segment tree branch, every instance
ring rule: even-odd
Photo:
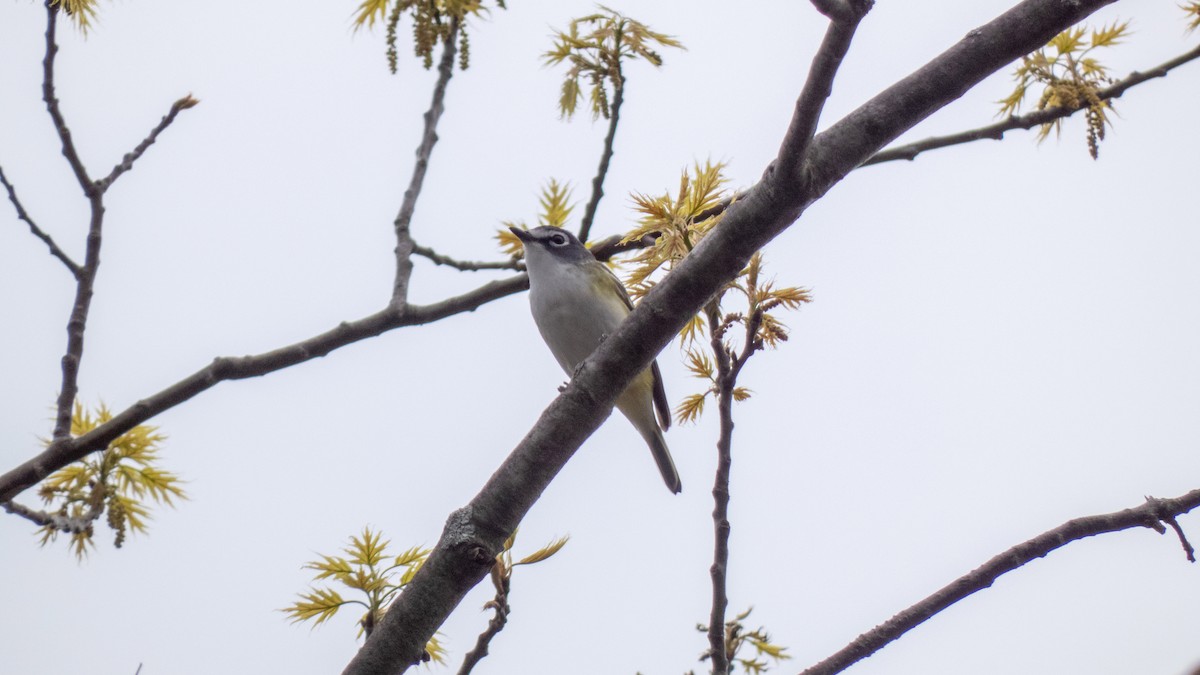
[[[440,266],[445,265],[463,271],[500,270],[507,270],[524,271],[524,268],[516,258],[505,261],[493,262],[461,261],[438,253],[430,248],[414,243],[412,245],[412,252],[425,258]]]
[[[57,258],[71,271],[72,275],[78,279],[82,272],[80,266],[71,259],[56,243],[48,234],[41,230],[27,213],[16,195],[15,188],[8,180],[0,166],[0,183],[5,187],[10,201],[14,206],[18,218],[26,223],[34,236],[40,239],[47,245],[52,256]]]
[[[860,636],[839,652],[804,671],[802,675],[829,675],[840,672],[873,654],[908,631],[959,601],[974,593],[989,587],[1001,576],[1070,543],[1087,537],[1139,527],[1147,527],[1165,533],[1164,522],[1177,528],[1175,517],[1200,506],[1200,488],[1175,499],[1147,498],[1145,505],[1117,512],[1074,519],[997,555],[982,566],[963,576],[872,630]],[[1186,539],[1181,537],[1187,551]]]
[[[78,437],[56,437],[45,451],[0,476],[0,503],[9,500],[55,471],[94,452],[105,448],[119,436],[156,415],[184,402],[224,381],[257,377],[326,355],[336,349],[402,327],[426,324],[454,315],[475,310],[482,304],[528,289],[528,276],[521,274],[509,278],[487,283],[470,292],[428,305],[409,305],[403,311],[390,306],[364,318],[342,323],[330,330],[302,341],[253,356],[216,358],[206,367],[123,410],[107,422]]]
[[[91,526],[105,511],[105,503],[102,493],[97,497],[93,497],[93,503],[86,514],[81,517],[71,517],[56,513],[50,513],[40,510],[35,510],[15,502],[9,501],[0,502],[0,506],[8,513],[22,517],[38,525],[56,531],[70,534],[88,531]]]
[[[913,160],[923,152],[985,139],[1001,140],[1007,131],[1019,129],[1025,130],[1071,116],[1084,108],[1053,107],[1022,115],[1010,116],[999,122],[979,128],[942,136],[929,138],[912,143],[885,149],[872,156],[861,166],[868,166],[896,160]],[[1164,77],[1172,70],[1200,57],[1200,45],[1188,52],[1145,71],[1135,71],[1125,78],[1096,93],[1101,100],[1109,100],[1120,97],[1130,88],[1153,79]]]
[[[102,192],[106,191],[120,175],[130,170],[134,164],[157,139],[160,133],[166,129],[174,120],[180,111],[194,107],[200,102],[189,94],[174,102],[169,111],[151,131],[146,138],[137,145],[133,151],[125,155],[120,163],[116,165],[108,175],[96,182],[97,189]]]
[[[880,148],[1009,62],[1045,44],[1054,35],[1115,0],[1026,0],[958,43],[913,74],[883,92],[813,139],[805,158],[801,182],[785,183],[772,171],[726,212],[720,224],[642,300],[621,326],[582,363],[566,387],[468,505],[451,514],[434,551],[345,670],[348,675],[394,674],[419,661],[425,643],[469,590],[485,576],[505,540],[572,455],[610,413],[616,397],[638,373],[642,372],[696,311],[743,269],[752,254],[792,224],[812,203]],[[786,145],[777,160],[783,165],[801,161]]]
[[[43,100],[52,119],[62,147],[62,153],[67,160],[75,176],[85,195],[90,199],[97,190],[81,160],[74,145],[70,131],[61,112],[59,102],[55,95],[54,76],[54,62],[58,49],[55,38],[59,7],[55,0],[46,0],[45,5],[47,12],[47,29],[45,35],[46,49],[43,61]]]
[[[501,577],[496,581],[497,591],[493,599],[488,604],[494,611],[493,617],[489,620],[488,627],[478,636],[474,648],[465,655],[463,663],[459,670],[457,675],[468,675],[479,662],[489,654],[489,645],[493,638],[506,626],[508,615],[511,610],[507,600],[511,585],[511,577]],[[493,571],[494,579],[497,572]]]
[[[460,23],[457,18],[451,18],[450,29],[443,41],[442,52],[430,107],[424,115],[424,128],[421,140],[416,152],[416,160],[409,185],[404,194],[401,206],[394,222],[397,244],[395,249],[396,263],[396,273],[391,303],[401,308],[408,303],[408,287],[412,272],[412,256],[414,244],[410,232],[411,223],[433,148],[438,139],[436,128],[444,109],[444,101],[446,89],[453,72]]]
[[[592,192],[582,218],[578,237],[581,242],[587,242],[599,204],[604,194],[603,186],[614,150],[615,135],[618,127],[620,111],[623,101],[624,80],[620,65],[620,56],[621,34],[618,26],[615,38],[618,54],[615,60],[614,96],[610,109],[608,128],[597,173],[592,182]]]
[[[732,413],[732,393],[736,377],[732,375],[729,351],[724,341],[721,320],[717,303],[711,300],[705,309],[711,334],[710,344],[717,368],[717,394],[720,428],[717,444],[718,461],[712,492],[714,503],[712,514],[714,533],[714,554],[710,572],[712,595],[708,634],[713,675],[726,675],[730,671],[725,629],[725,613],[728,605],[727,586],[729,551],[730,523],[728,519],[728,507],[730,499],[731,450],[733,426]]]
[[[776,169],[782,172],[781,180],[794,181],[808,147],[814,136],[824,104],[832,92],[832,85],[839,67],[848,50],[857,26],[873,4],[873,0],[813,0],[813,4],[831,20],[821,44],[812,62],[808,76],[796,104],[792,122],[785,135],[781,148],[781,155],[786,152],[800,161],[784,164],[776,160]]]

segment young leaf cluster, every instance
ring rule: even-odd
[[[290,617],[293,623],[312,621],[314,627],[328,621],[345,605],[359,605],[365,610],[359,621],[359,635],[369,636],[396,596],[413,578],[430,553],[428,549],[414,546],[394,556],[387,551],[390,542],[382,539],[382,534],[365,527],[361,535],[351,537],[341,556],[322,555],[320,560],[308,563],[303,567],[316,571],[314,582],[327,581],[328,585],[310,588],[308,592],[299,594],[299,599],[290,606],[281,610]],[[445,651],[435,635],[426,646],[427,660],[444,663]],[[335,586],[352,591],[357,597],[346,599]]]
[[[54,540],[64,531],[71,535],[70,547],[79,559],[94,547],[92,522],[105,513],[107,525],[114,531],[114,546],[121,548],[129,531],[146,533],[151,516],[147,501],[174,506],[174,498],[187,499],[178,476],[159,467],[159,452],[164,438],[154,426],[139,425],[116,439],[106,449],[49,475],[38,489],[38,495],[50,510],[78,525],[66,528],[51,522],[39,530],[42,546]],[[77,401],[72,415],[71,434],[79,437],[111,419],[113,414],[102,404],[91,414]],[[51,441],[41,439],[47,447]]]
[[[1043,87],[1036,106],[1038,110],[1057,108],[1085,111],[1089,152],[1094,159],[1098,157],[1098,146],[1105,136],[1106,127],[1111,124],[1107,113],[1112,109],[1111,101],[1101,98],[1100,91],[1113,81],[1106,68],[1092,54],[1093,50],[1118,45],[1129,33],[1129,21],[1124,21],[1089,31],[1086,26],[1077,26],[1059,34],[1045,47],[1023,58],[1014,75],[1017,85],[1011,95],[1001,101],[1001,115],[1015,114],[1025,101],[1031,87],[1038,85]],[[1061,133],[1062,117],[1041,126],[1038,135],[1039,142],[1045,139],[1052,130],[1057,134]]]
[[[412,18],[413,49],[414,55],[420,58],[426,70],[433,66],[433,50],[437,44],[449,38],[454,25],[458,27],[459,68],[465,71],[469,64],[469,39],[465,21],[468,15],[479,15],[486,11],[481,0],[364,0],[357,9],[353,21],[356,30],[365,27],[371,30],[377,22],[386,25],[387,58],[390,70],[394,75],[397,71],[398,56],[397,39],[398,25],[406,13]],[[496,0],[496,6],[505,10],[505,0]]]
[[[669,192],[654,197],[639,193],[632,195],[635,210],[640,216],[637,226],[623,238],[624,242],[639,240],[648,235],[656,237],[654,245],[645,249],[629,261],[632,269],[626,283],[633,298],[641,298],[655,285],[651,277],[662,268],[668,270],[690,252],[704,235],[719,222],[723,214],[709,216],[727,195],[727,179],[722,174],[725,164],[708,162],[702,166],[697,162],[690,171],[683,172],[677,194],[673,197]]]
[[[583,81],[590,87],[588,94],[593,119],[609,118],[612,98],[624,86],[621,59],[642,59],[657,67],[662,66],[662,59],[655,46],[683,48],[682,44],[671,36],[653,31],[646,25],[601,5],[600,12],[571,20],[567,30],[555,32],[553,48],[542,56],[548,66],[566,62],[569,66],[562,85],[559,103],[560,114],[569,120],[573,116],[583,95]]]
[[[763,255],[759,252],[753,255],[748,265],[730,285],[713,300],[708,312],[709,322],[714,324],[709,334],[714,341],[719,341],[729,361],[737,368],[754,352],[767,347],[774,349],[789,338],[788,328],[773,313],[776,309],[795,310],[812,299],[809,290],[797,287],[776,287],[774,280],[762,279]],[[707,382],[708,386],[704,391],[686,396],[676,409],[676,416],[682,423],[695,422],[703,412],[708,397],[719,394],[721,384],[718,371],[709,355],[699,347],[698,336],[705,326],[705,319],[698,314],[685,328],[682,337],[688,367],[694,376]],[[722,314],[720,305],[729,290],[738,292],[746,299],[745,311]],[[735,385],[731,391],[734,401],[741,402],[751,397],[751,390]],[[743,338],[740,353],[728,337],[735,326],[742,328]]]
[[[569,183],[561,183],[551,177],[542,189],[539,200],[540,206],[538,226],[564,227],[575,207],[571,201],[572,189]],[[509,231],[507,227],[516,227],[520,229],[529,229],[524,221],[502,221],[503,226],[496,234],[501,250],[514,258],[523,256],[523,247],[521,241]]]
[[[97,0],[52,0],[51,4],[65,11],[80,31],[86,35],[97,15]]]
[[[766,659],[773,661],[775,665],[784,660],[792,658],[785,652],[787,648],[773,643],[769,635],[763,627],[748,632],[743,623],[754,608],[750,608],[725,623],[725,646],[727,661],[731,667],[729,671],[733,672],[735,665],[740,665],[747,674],[759,675],[768,671],[771,665]],[[755,651],[753,656],[739,656],[747,645]],[[696,629],[703,633],[708,633],[708,627],[699,623]],[[701,657],[701,661],[711,658],[711,652],[706,652]]]
[[[1200,27],[1200,2],[1196,1],[1191,1],[1179,6],[1190,20],[1187,31],[1191,32]]]
[[[569,535],[553,539],[550,543],[518,560],[513,560],[512,551],[517,533],[515,530],[504,543],[502,551],[497,555],[491,573],[491,579],[497,591],[497,597],[502,598],[507,596],[514,567],[520,565],[532,565],[543,561],[551,557],[561,550],[569,540]],[[495,608],[497,601],[493,600],[486,604],[484,609]]]

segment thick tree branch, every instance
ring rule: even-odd
[[[71,272],[74,277],[79,278],[82,272],[80,266],[76,263],[57,245],[55,241],[36,224],[28,214],[16,194],[15,188],[8,180],[0,166],[0,183],[5,187],[10,201],[14,206],[18,218],[27,224],[32,234],[41,240],[47,245],[52,256],[59,259]]]
[[[831,20],[819,49],[812,62],[808,76],[796,104],[792,121],[781,145],[781,154],[786,153],[799,160],[803,158],[816,132],[821,112],[832,91],[833,81],[850,45],[857,26],[873,4],[873,0],[814,0],[814,5]],[[780,179],[786,181],[796,180],[801,161],[781,165],[777,159],[777,170],[781,172]]]
[[[424,115],[424,129],[416,153],[416,160],[409,185],[404,194],[401,206],[394,222],[397,244],[395,249],[396,273],[391,303],[401,308],[408,303],[408,287],[412,272],[412,256],[414,244],[410,228],[416,205],[427,170],[433,148],[437,141],[437,125],[444,110],[444,101],[447,85],[453,74],[459,29],[459,19],[451,18],[451,25],[442,45],[442,54],[438,67],[438,77],[435,84],[430,107]]]
[[[89,176],[76,149],[69,129],[61,112],[59,102],[55,94],[54,75],[54,63],[58,48],[55,37],[59,7],[54,0],[46,0],[45,5],[47,12],[47,29],[45,35],[46,50],[43,62],[43,100],[54,125],[62,147],[62,153],[67,160],[75,176],[85,195],[90,199],[97,190]]]
[[[462,261],[438,253],[432,249],[413,242],[412,247],[412,252],[429,260],[439,266],[445,265],[463,271],[500,270],[507,270],[524,271],[524,268],[516,258],[505,261],[495,262]]]
[[[1115,0],[1027,0],[976,31],[924,67],[883,92],[812,140],[799,182],[783,183],[773,171],[728,209],[721,223],[643,299],[622,325],[583,362],[567,386],[469,504],[450,515],[441,538],[424,565],[344,672],[355,675],[398,673],[419,661],[424,645],[471,587],[484,578],[506,539],[573,453],[609,415],[616,397],[719,289],[736,276],[756,251],[797,220],[805,208],[883,146],[1009,62],[1045,44],[1054,35]],[[801,160],[785,147],[777,160],[784,165]]]
[[[124,155],[121,162],[116,165],[107,176],[96,182],[97,189],[102,192],[106,191],[120,175],[132,169],[134,163],[145,153],[148,148],[156,142],[158,136],[173,122],[180,111],[194,107],[200,102],[189,94],[174,102],[168,112],[143,140],[131,152]]]
[[[596,176],[592,179],[592,192],[582,218],[578,237],[581,242],[586,242],[589,236],[599,204],[604,194],[603,186],[614,150],[615,135],[618,127],[620,111],[623,103],[624,80],[620,65],[620,57],[619,52],[615,62],[616,74],[614,81],[614,96],[610,108],[609,123]],[[620,51],[621,37],[619,27],[614,41]]]
[[[1025,130],[1071,116],[1083,108],[1072,108],[1054,107],[1022,115],[1010,116],[999,122],[979,128],[942,136],[929,138],[912,143],[885,149],[872,156],[861,166],[866,166],[899,160],[913,160],[923,152],[985,139],[1001,140],[1007,131],[1019,129]],[[1098,95],[1101,100],[1108,100],[1120,97],[1130,88],[1153,79],[1164,77],[1173,69],[1200,58],[1200,46],[1146,71],[1135,71],[1125,78],[1099,91]]]
[[[1175,521],[1176,517],[1200,506],[1200,488],[1174,499],[1147,498],[1144,505],[1118,512],[1074,519],[997,555],[986,563],[856,639],[836,654],[804,671],[804,675],[833,675],[868,657],[904,634],[950,606],[974,593],[989,587],[1002,575],[1050,553],[1074,541],[1096,535],[1141,527],[1146,527],[1165,534],[1164,522],[1175,528],[1186,550],[1191,549]]]

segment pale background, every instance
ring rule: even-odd
[[[742,378],[757,396],[736,409],[730,613],[745,609],[796,657],[778,671],[795,673],[1000,551],[1071,518],[1138,505],[1144,495],[1175,496],[1200,485],[1200,332],[1195,107],[1200,64],[1129,91],[1098,163],[1087,156],[1080,119],[1039,147],[1028,132],[855,172],[766,250],[780,283],[811,286],[816,302],[786,319],[794,336],[779,352],[756,356]],[[382,32],[352,34],[353,2],[122,1],[102,4],[100,22],[86,40],[63,25],[57,90],[86,164],[101,176],[186,92],[200,99],[109,193],[104,249],[80,381],[82,401],[122,409],[222,356],[261,352],[379,309],[390,293],[394,219],[434,78],[405,53],[398,77],[386,73]],[[262,379],[224,383],[152,421],[170,436],[165,463],[187,479],[191,502],[157,513],[151,532],[114,551],[104,529],[90,559],[78,565],[62,543],[40,549],[26,520],[0,518],[0,672],[20,674],[158,675],[339,672],[356,650],[353,612],[313,631],[278,613],[311,578],[300,566],[371,524],[399,547],[435,544],[447,513],[467,502],[551,400],[563,377],[536,333],[522,294],[431,326],[395,331]],[[708,618],[714,418],[668,434],[686,488],[670,497],[633,429],[619,416],[604,426],[568,465],[522,525],[518,555],[569,532],[571,543],[551,561],[516,572],[510,623],[476,673],[681,673],[707,646],[694,626]],[[855,673],[1183,673],[1200,663],[1200,569],[1186,562],[1176,538],[1139,529],[1078,543],[1005,577],[851,670]],[[736,186],[750,186],[776,151],[825,22],[806,2],[628,2],[615,7],[683,40],[689,52],[666,51],[663,71],[634,63],[597,237],[631,227],[628,193],[675,190],[680,170],[696,159],[728,160]],[[538,65],[552,29],[594,9],[590,2],[513,2],[472,27],[472,68],[454,77],[414,231],[417,241],[461,258],[498,259],[492,235],[501,219],[534,219],[538,187],[550,176],[571,181],[585,202],[605,126],[556,120],[558,72]],[[48,433],[73,285],[59,262],[0,203],[0,464],[6,470],[32,455]],[[44,11],[38,2],[15,0],[0,8],[0,161],[36,220],[81,258],[86,207],[39,101]],[[1008,0],[883,2],[861,26],[823,120],[830,123],[1009,6]],[[1174,2],[1120,3],[1094,19],[1134,18],[1134,37],[1106,58],[1118,76],[1159,63],[1195,45]],[[1002,72],[914,131],[910,139],[988,124],[1012,83]],[[472,592],[442,630],[455,667],[486,622],[487,583]],[[417,261],[413,299],[432,302],[489,279]],[[660,357],[673,401],[698,387],[671,348]],[[1180,523],[1200,544],[1200,522],[1185,516]]]

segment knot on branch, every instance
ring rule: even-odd
[[[1165,534],[1166,530],[1163,524],[1169,525],[1174,531],[1179,539],[1189,562],[1196,563],[1195,550],[1190,543],[1182,529],[1176,520],[1176,515],[1186,510],[1180,506],[1176,500],[1168,500],[1146,496],[1146,508],[1152,520],[1147,525],[1161,534]]]

